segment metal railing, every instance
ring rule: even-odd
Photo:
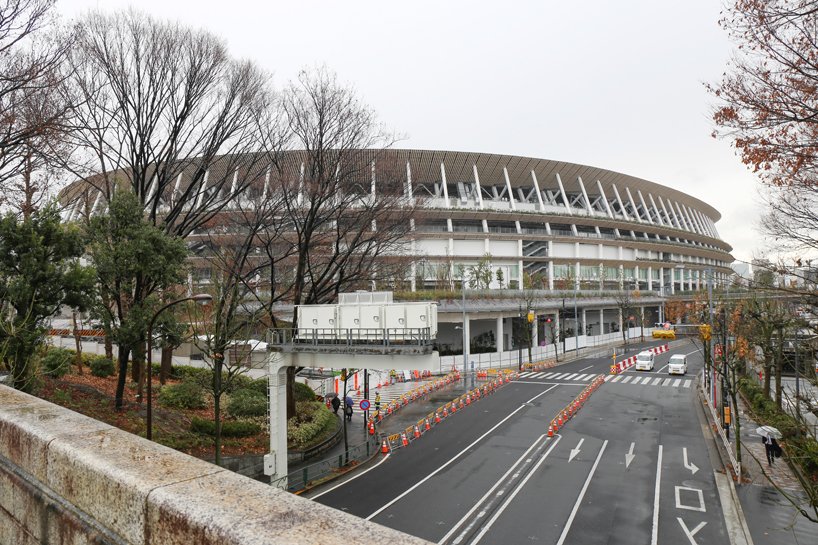
[[[270,329],[268,337],[270,345],[280,346],[368,346],[385,347],[412,346],[423,347],[432,346],[436,340],[431,336],[431,330],[428,326],[424,328],[351,328],[345,329],[323,328],[282,328]]]
[[[288,474],[287,479],[288,491],[295,492],[334,476],[348,468],[370,459],[378,450],[379,443],[377,437],[371,435],[365,442],[350,447],[345,451],[332,458],[328,458],[312,464],[304,466],[295,471]]]

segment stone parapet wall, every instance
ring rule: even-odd
[[[421,544],[427,542],[281,491],[13,389],[0,385],[0,544],[50,544],[73,545],[99,543],[138,545],[157,544],[291,544],[360,543]]]

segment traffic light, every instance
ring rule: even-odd
[[[709,341],[711,338],[711,328],[709,325],[705,324],[699,326],[699,330],[701,338],[705,341]]]
[[[340,378],[342,381],[346,381],[347,377],[347,372],[346,368],[345,368],[341,370]]]
[[[551,317],[547,317],[545,321],[550,324],[552,320]]]

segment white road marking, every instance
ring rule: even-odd
[[[382,459],[381,461],[369,468],[359,473],[357,473],[352,477],[337,485],[310,498],[308,499],[314,500],[346,484],[351,481],[356,479],[361,476],[374,469],[387,460],[391,455],[391,453],[387,453]]]
[[[578,374],[576,373],[572,374],[571,374],[563,379],[566,380],[574,380],[577,378]]]
[[[438,543],[445,543],[457,530],[489,497],[503,482],[512,471],[523,461],[530,463],[531,459],[526,457],[539,443],[545,436],[543,433],[507,471],[503,476],[499,478],[489,491],[465,514]],[[554,443],[545,454],[544,457],[553,449],[562,437],[558,434],[554,439]],[[481,512],[477,518],[482,518],[486,514]],[[515,473],[512,477],[516,478],[519,473]],[[458,539],[462,539],[462,535]]]
[[[615,376],[616,375],[612,375],[608,374],[610,375],[605,376],[604,381],[607,382],[612,380]]]
[[[616,375],[616,377],[612,379],[612,382],[618,382],[624,377],[621,375]]]
[[[519,375],[520,378],[524,378],[529,376],[533,374],[532,372],[524,372]]]
[[[544,378],[552,378],[558,374],[559,373],[549,372],[551,373],[547,373]]]
[[[652,523],[652,530],[651,545],[657,545],[658,535],[659,507],[659,498],[661,478],[661,471],[663,446],[659,444],[657,463],[654,496],[654,507]]]
[[[668,378],[664,380],[662,384],[663,387],[669,385],[673,379]]]
[[[656,378],[651,385],[654,386],[658,385],[663,379],[661,378]]]
[[[706,509],[702,490],[694,488],[679,486],[675,486],[675,493],[676,509],[683,509],[701,512],[706,512]],[[696,493],[698,498],[698,505],[687,505],[682,503],[680,497],[680,491],[691,491]]]
[[[494,515],[483,527],[474,540],[470,542],[470,545],[476,545],[488,531],[496,521],[518,493],[525,485],[530,478],[535,474],[537,470],[556,445],[555,442],[521,482],[515,490],[511,493],[503,504],[499,507]]]
[[[574,518],[576,514],[600,460],[609,440],[605,440],[596,459],[586,480],[569,517],[565,525],[562,533],[556,545],[563,545],[570,529]]]
[[[579,370],[580,372],[584,371],[593,367],[593,365],[589,366],[585,368]]]
[[[688,463],[688,456],[686,447],[684,448],[683,449],[683,463],[685,468],[691,471],[694,476],[696,472],[697,472],[699,468],[692,463]]]
[[[544,377],[545,373],[541,372],[533,374],[529,378],[535,379]]]
[[[370,520],[416,489],[428,480],[454,462],[460,457],[502,425],[511,418],[518,412],[527,407],[533,401],[557,387],[559,385],[554,385],[526,401],[487,431],[455,455],[445,463],[430,473],[425,477],[367,517],[364,520]]]
[[[689,388],[691,384],[692,381],[689,379],[688,379],[684,381],[683,386],[685,388]]]
[[[594,377],[596,375],[592,374],[588,374],[583,378],[580,380],[587,381]]]
[[[566,378],[570,373],[562,373],[558,375],[554,377],[552,377],[556,380],[562,380]]]
[[[668,366],[669,365],[666,365],[661,368],[660,368],[658,372],[660,373],[664,371]]]
[[[584,441],[584,438],[581,438],[579,442],[575,448],[570,451],[568,462],[570,463],[581,451],[581,447]]]
[[[627,376],[623,378],[622,383],[627,383],[634,377],[630,376]]]
[[[675,381],[673,383],[673,387],[678,387],[680,385],[681,381],[681,379],[675,379]]]
[[[625,455],[626,464],[626,468],[627,470],[635,457],[633,453],[634,448],[636,443],[632,442],[631,441],[629,452]]]
[[[683,530],[688,538],[691,545],[698,545],[693,536],[706,525],[706,521],[703,521],[692,530],[688,529],[682,518],[676,517]]]

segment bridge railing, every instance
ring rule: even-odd
[[[344,347],[365,346],[385,347],[400,346],[431,347],[436,339],[432,337],[430,327],[423,328],[350,328],[344,329],[322,328],[275,328],[270,330],[268,336],[268,344],[279,347],[313,347],[340,346]]]

